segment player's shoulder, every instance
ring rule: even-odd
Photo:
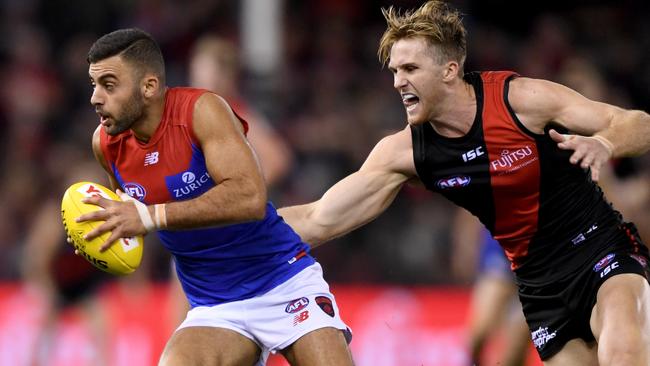
[[[519,77],[512,80],[508,92],[508,102],[516,113],[522,113],[527,114],[531,113],[536,114],[553,110],[560,106],[564,105],[573,95],[572,91],[567,87],[549,80],[524,77]]]
[[[389,150],[394,152],[399,151],[408,150],[412,150],[412,144],[411,131],[410,126],[406,126],[406,127],[398,131],[392,133],[382,138],[377,145],[383,149]]]
[[[192,116],[192,130],[195,136],[200,140],[206,136],[225,136],[236,131],[246,134],[246,126],[240,120],[224,98],[212,92],[208,92],[199,96],[194,105]]]
[[[508,96],[511,102],[514,101],[520,101],[525,102],[531,99],[537,99],[554,96],[559,89],[567,88],[559,84],[549,80],[526,77],[516,77],[511,80],[509,87]]]
[[[413,152],[411,132],[409,125],[408,127],[384,137],[376,144],[367,161],[368,165],[379,165],[385,168],[396,172],[405,173],[415,172],[413,157]]]
[[[221,96],[213,92],[207,90],[198,96],[195,103],[194,108],[195,113],[200,112],[205,109],[209,110],[212,109],[222,109],[231,110],[229,103]]]

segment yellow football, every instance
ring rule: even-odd
[[[79,182],[70,186],[64,193],[61,205],[61,209],[63,224],[68,236],[72,239],[75,249],[87,260],[98,269],[117,275],[123,275],[131,273],[137,269],[140,264],[143,253],[143,236],[119,239],[108,249],[102,253],[98,250],[110,235],[109,231],[90,241],[83,239],[84,235],[103,223],[103,221],[89,221],[78,223],[74,219],[86,213],[103,209],[99,206],[82,203],[83,198],[99,195],[108,199],[120,201],[119,196],[108,188],[92,182]]]

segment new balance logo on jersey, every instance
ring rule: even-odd
[[[159,160],[159,152],[155,151],[155,152],[148,153],[145,155],[144,162],[144,166],[152,165],[156,164]]]
[[[480,146],[476,148],[466,152],[462,155],[463,161],[466,162],[470,161],[480,156],[484,155],[483,148],[484,147]]]

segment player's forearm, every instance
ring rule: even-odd
[[[267,197],[265,188],[243,180],[226,180],[198,197],[190,200],[167,203],[164,208],[164,213],[166,221],[166,229],[187,229],[203,227],[226,225],[264,219],[266,212],[266,203]],[[153,205],[148,208],[155,218],[155,211]]]
[[[629,110],[622,113],[614,119],[608,128],[595,134],[595,136],[605,138],[604,144],[610,143],[609,147],[612,151],[612,157],[638,156],[646,152],[650,149],[650,115],[642,111],[636,110]]]
[[[286,220],[302,238],[306,242],[315,247],[323,243],[344,235],[371,221],[387,208],[394,199],[402,184],[406,179],[400,175],[390,175],[373,172],[357,172],[347,177],[330,188],[321,199],[310,204],[280,210],[281,216],[287,214]]]

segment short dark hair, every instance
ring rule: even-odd
[[[151,35],[141,29],[135,28],[127,28],[114,31],[99,38],[91,47],[88,53],[87,58],[88,63],[94,63],[116,55],[121,55],[122,59],[136,66],[138,72],[152,71],[160,78],[162,83],[164,83],[165,73],[164,59],[161,51],[157,43]]]

